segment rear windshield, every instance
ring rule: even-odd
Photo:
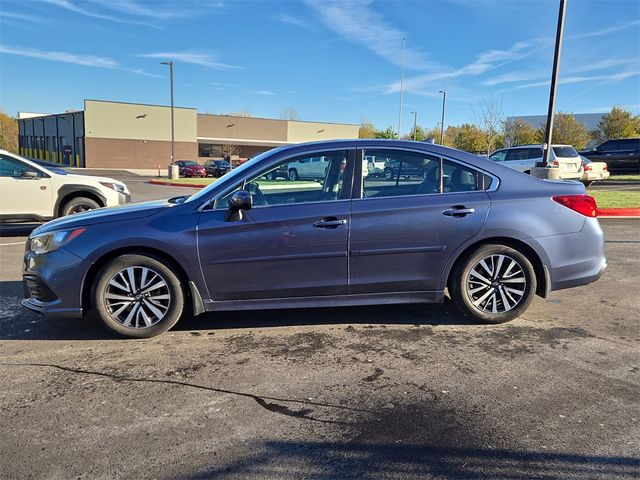
[[[576,151],[572,146],[553,146],[553,151],[556,157],[579,157],[579,155]]]

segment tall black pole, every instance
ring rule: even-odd
[[[438,92],[443,94],[442,110],[441,119],[441,129],[440,144],[443,145],[444,143],[444,121],[445,117],[446,95],[446,90],[442,90]]]
[[[566,5],[566,0],[560,0],[554,56],[552,77],[551,81],[549,103],[547,118],[545,141],[543,156],[544,163],[548,165],[549,161],[552,139],[555,104],[555,100],[561,53]]]
[[[415,114],[414,115],[414,119],[413,136],[413,140],[416,141],[417,137],[417,110],[411,113]]]

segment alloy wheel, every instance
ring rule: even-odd
[[[502,313],[510,311],[520,304],[526,293],[527,280],[522,265],[514,258],[508,255],[500,254],[491,254],[478,261],[471,269],[466,284],[468,297],[476,308],[487,313]]]
[[[110,278],[104,294],[104,303],[110,316],[116,321],[126,327],[137,328],[148,328],[160,322],[168,312],[171,302],[171,295],[168,284],[161,274],[151,268],[139,266],[131,266],[119,271]]]

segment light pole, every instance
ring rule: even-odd
[[[174,126],[174,103],[173,70],[173,61],[168,61],[166,62],[160,62],[161,64],[169,66],[170,74],[170,94],[171,108],[170,112],[171,118],[171,163],[173,164],[175,160],[175,133]]]
[[[414,115],[414,119],[413,136],[413,140],[416,141],[417,135],[417,111],[412,111],[414,112],[410,112]]]
[[[400,91],[400,100],[399,111],[398,134],[398,139],[400,139],[401,133],[402,122],[403,100],[403,88],[404,72],[405,54],[406,40],[407,39],[403,38],[403,46],[402,57],[401,68]]]
[[[555,99],[560,60],[562,42],[564,26],[565,10],[565,0],[560,0],[556,37],[551,85],[546,128],[545,143],[543,153],[543,161],[547,165],[549,161],[552,139],[554,113],[555,105]]]
[[[446,90],[441,90],[437,93],[439,93],[443,94],[442,108],[441,121],[441,133],[440,144],[443,145],[444,141],[444,121],[445,117],[446,95]]]

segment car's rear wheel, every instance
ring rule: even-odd
[[[62,216],[65,216],[88,211],[102,207],[94,200],[86,197],[76,197],[67,202],[64,206],[62,210]]]
[[[384,170],[384,178],[387,180],[391,180],[394,178],[394,174],[392,169],[391,169],[388,168]]]
[[[177,323],[183,313],[184,305],[184,295],[179,278],[162,262],[150,256],[134,254],[125,254],[112,260],[100,270],[96,278],[93,290],[93,305],[102,323],[109,329],[123,336],[134,338],[146,338],[158,335],[168,330]]]
[[[503,323],[518,317],[528,308],[536,291],[536,278],[533,266],[527,257],[519,251],[506,245],[489,244],[480,247],[457,265],[453,273],[450,289],[452,299],[460,311],[470,319],[483,323]]]
[[[299,178],[299,176],[296,170],[295,169],[291,169],[288,173],[288,177],[290,181],[297,181]]]

